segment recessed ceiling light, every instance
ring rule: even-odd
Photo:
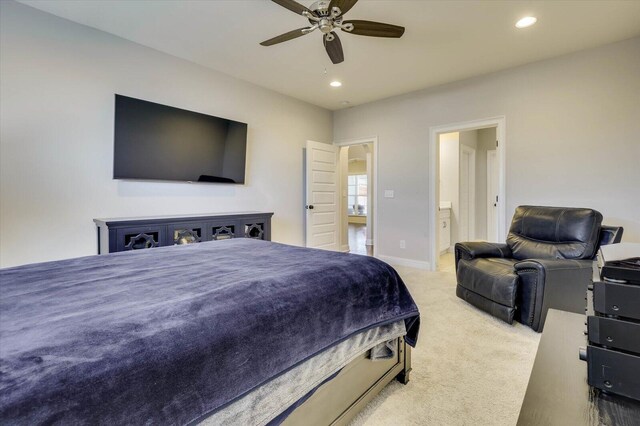
[[[517,21],[518,22],[514,25],[518,28],[525,28],[533,25],[537,22],[537,18],[532,16],[526,16],[528,17],[524,17]]]
[[[342,86],[342,83],[339,81],[335,80],[330,83],[330,86],[334,87],[338,87]]]

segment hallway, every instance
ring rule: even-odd
[[[349,245],[350,253],[373,256],[373,245],[366,246],[366,224],[359,224],[349,223],[348,227]]]
[[[455,260],[453,252],[447,252],[440,255],[438,267],[438,271],[443,272],[448,272],[455,273]]]

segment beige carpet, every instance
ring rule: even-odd
[[[395,381],[386,387],[353,421],[353,425],[515,425],[517,420],[540,337],[538,333],[517,323],[511,326],[478,310],[455,296],[455,277],[452,264],[452,255],[447,255],[439,272],[428,272],[402,267],[396,268],[408,286],[421,311],[421,329],[417,348],[412,353],[412,371],[409,384],[403,385]]]

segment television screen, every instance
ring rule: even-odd
[[[114,171],[114,179],[145,179],[175,181],[236,183],[244,183],[245,175],[247,124],[115,94]]]

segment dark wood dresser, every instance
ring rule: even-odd
[[[586,315],[550,309],[547,317],[517,425],[522,426],[556,425],[567,426],[594,426],[599,425],[613,426],[640,425],[640,402],[616,395],[608,395],[590,387],[587,382],[587,363],[579,359],[579,348],[586,346],[585,325]]]
[[[271,222],[272,212],[239,212],[233,213],[204,214],[181,216],[166,216],[123,218],[93,219],[97,226],[98,238],[98,254],[110,253],[131,250],[144,249],[156,247],[232,238],[252,238],[266,240],[271,240]]]

